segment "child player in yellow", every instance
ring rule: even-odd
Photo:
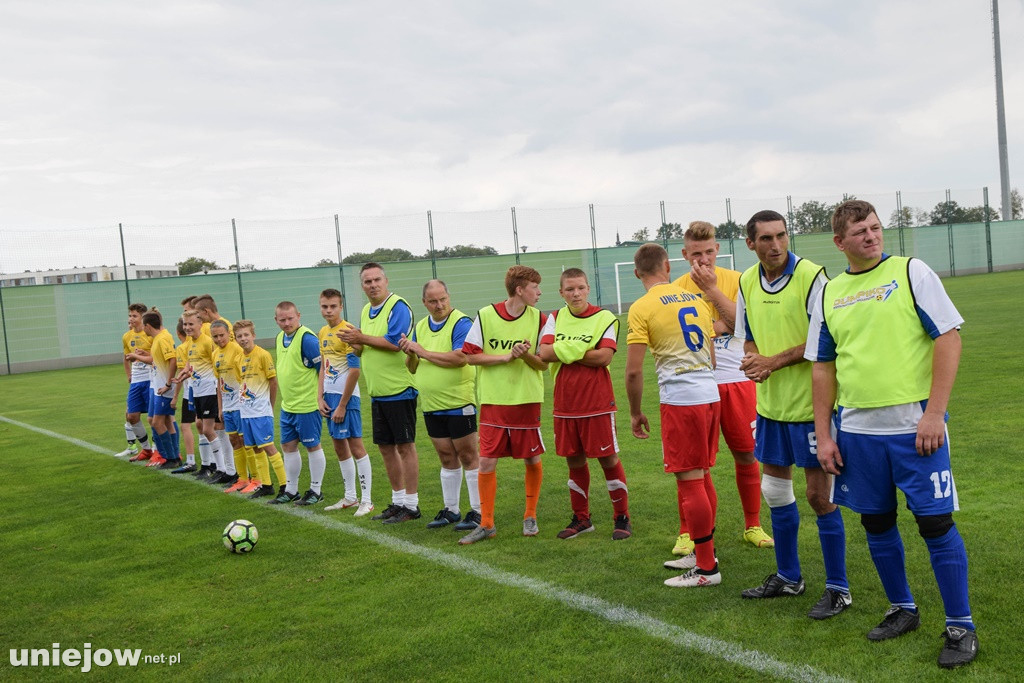
[[[145,426],[141,421],[141,414],[147,412],[150,387],[150,369],[144,361],[133,355],[140,351],[148,352],[151,346],[152,340],[143,330],[142,317],[148,310],[145,304],[135,303],[129,305],[129,329],[122,338],[125,371],[129,384],[129,389],[126,402],[126,422],[124,426],[128,447],[117,455],[121,457],[131,456],[132,460],[148,460],[152,454]]]
[[[214,370],[218,383],[218,400],[219,410],[233,453],[233,460],[238,479],[225,488],[225,493],[253,491],[259,486],[258,476],[255,469],[255,453],[245,448],[240,416],[241,363],[244,353],[241,347],[230,338],[231,333],[227,324],[219,319],[210,324],[210,332],[215,345],[214,356]],[[249,453],[252,453],[252,468],[248,467]]]
[[[261,485],[250,494],[250,498],[273,496],[275,492],[269,469],[273,465],[278,481],[283,485],[286,479],[283,461],[273,444],[274,438],[274,418],[273,409],[278,389],[275,365],[269,352],[255,344],[254,324],[248,320],[239,320],[234,326],[236,340],[243,351],[240,368],[241,383],[240,396],[240,412],[242,431],[245,447],[254,448],[257,474]]]
[[[374,509],[371,496],[372,476],[370,460],[362,439],[361,401],[358,381],[360,373],[360,360],[351,346],[340,338],[339,332],[353,326],[341,318],[343,300],[340,290],[326,289],[320,294],[320,309],[326,323],[318,333],[322,358],[319,377],[319,407],[327,422],[341,470],[345,495],[336,503],[325,508],[329,511],[356,507],[355,516],[363,517]],[[361,499],[356,498],[356,482],[357,470],[360,487]]]

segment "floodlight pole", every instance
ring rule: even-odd
[[[123,232],[123,228],[120,222],[118,226],[124,273],[125,287],[126,292],[127,306],[130,306],[132,302],[131,299],[128,275],[128,267]]]
[[[1008,152],[1003,87],[1000,39],[998,12],[998,0],[992,0],[992,13],[996,92],[997,120],[998,150],[999,156],[1001,191],[1001,211],[1003,220],[1012,220],[1008,159]]]

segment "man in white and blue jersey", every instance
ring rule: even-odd
[[[129,330],[122,336],[122,346],[124,357],[124,368],[129,384],[129,388],[126,401],[126,421],[124,426],[128,447],[116,456],[121,457],[132,456],[132,459],[145,460],[151,458],[150,442],[144,425],[141,420],[141,413],[147,413],[150,389],[150,368],[141,358],[148,355],[152,340],[143,330],[142,317],[148,310],[146,304],[132,303],[129,307]]]
[[[845,560],[845,528],[839,507],[829,500],[831,477],[818,464],[811,393],[811,365],[803,358],[812,303],[827,280],[823,268],[789,251],[789,240],[783,215],[767,209],[754,214],[746,225],[746,245],[758,256],[758,262],[741,274],[736,311],[735,337],[744,341],[745,354],[739,368],[756,384],[757,408],[755,456],[763,465],[762,492],[770,508],[775,543],[776,571],[766,577],[762,585],[742,591],[743,598],[756,599],[803,595],[805,588],[798,552],[799,514],[793,488],[792,465],[802,468],[806,481],[806,498],[815,513],[826,575],[824,594],[807,615],[815,620],[827,619],[844,611],[851,603]]]
[[[891,606],[880,624],[866,635],[872,641],[891,639],[917,629],[921,620],[907,580],[902,540],[897,525],[897,489],[903,492],[927,546],[945,611],[944,646],[937,661],[941,667],[951,668],[972,662],[979,648],[968,599],[966,548],[951,515],[958,507],[945,424],[947,408],[962,349],[958,329],[964,320],[948,297],[937,275],[919,259],[891,256],[883,252],[882,225],[872,204],[852,199],[837,206],[832,218],[834,242],[850,263],[848,269],[825,286],[815,301],[804,357],[813,362],[814,413],[820,465],[836,476],[831,499],[859,514],[867,534],[868,548]]]

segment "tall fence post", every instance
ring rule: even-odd
[[[237,237],[236,222],[232,217],[231,223],[235,256],[236,274],[238,287],[240,308],[242,318],[246,319],[244,301],[241,272],[238,243]]]
[[[791,195],[787,195],[787,215],[788,231],[790,235],[791,243],[791,248],[794,252],[796,248],[796,235],[794,223],[794,216],[792,199]]]
[[[727,223],[730,227],[729,236],[729,252],[733,260],[733,269],[736,269],[734,250],[734,240],[732,226],[733,221],[731,207],[731,199],[727,197],[725,200],[726,205]]]
[[[4,343],[6,360],[7,375],[12,375],[10,356],[10,348],[6,328],[6,320],[3,297],[3,284],[0,280],[0,327],[2,327],[2,331]]]
[[[955,276],[955,259],[953,241],[953,224],[952,209],[951,192],[948,188],[946,191],[946,199],[945,210],[947,221],[947,233],[949,254],[950,270],[950,276]]]
[[[592,245],[593,271],[598,306],[602,306],[602,300],[600,282],[599,265],[598,252],[596,238],[596,228],[594,206],[591,202],[589,205],[590,226]]]
[[[338,214],[334,214],[334,219],[336,234],[336,239],[338,262],[340,285],[340,290],[342,294],[343,310],[343,316],[347,321],[349,319],[347,306],[348,302],[346,292],[343,259],[340,230],[340,223]]]
[[[429,243],[429,251],[431,258],[432,276],[433,280],[438,278],[436,260],[436,255],[432,222],[432,215],[430,209],[427,212],[427,219]]]
[[[517,265],[520,265],[520,252],[517,227],[516,214],[515,207],[511,207],[511,214],[514,245],[515,259]]]
[[[985,232],[987,259],[987,272],[993,273],[993,258],[991,236],[991,220],[989,200],[989,193],[987,186],[983,188],[985,223]]]
[[[660,230],[663,234],[663,244],[667,252],[668,242],[668,231],[666,227],[666,221],[665,202],[662,200],[660,203],[661,226]]]
[[[120,243],[122,254],[123,272],[125,283],[125,287],[127,303],[126,305],[130,306],[132,302],[130,292],[128,269],[122,224],[120,222],[118,225]]]
[[[896,194],[897,217],[897,222],[900,251],[900,256],[902,257],[906,255],[905,251],[904,230],[904,220],[901,191],[897,191]]]

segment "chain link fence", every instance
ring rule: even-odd
[[[391,289],[409,300],[417,316],[426,314],[419,304],[422,285],[435,276],[447,282],[455,306],[468,314],[504,297],[503,272],[519,262],[537,268],[543,278],[540,307],[549,311],[563,304],[557,292],[561,270],[576,266],[590,274],[593,302],[618,312],[643,293],[629,265],[637,245],[646,239],[662,242],[673,257],[681,256],[683,230],[692,219],[718,224],[722,255],[731,254],[733,267],[741,271],[756,262],[743,239],[743,225],[756,210],[773,209],[788,217],[792,250],[836,273],[846,265],[833,243],[827,217],[844,196],[788,197],[619,205],[593,205],[366,217],[342,216],[277,220],[225,220],[179,225],[104,225],[87,228],[45,231],[0,230],[0,374],[116,362],[120,359],[120,338],[127,325],[127,305],[134,301],[157,307],[172,321],[181,311],[179,302],[188,295],[212,294],[225,318],[254,320],[258,339],[271,339],[278,331],[272,315],[278,301],[295,301],[309,327],[319,329],[318,294],[327,287],[344,292],[346,319],[357,320],[365,299],[359,284],[360,263],[344,263],[345,257],[385,249],[402,259],[384,262]],[[943,277],[1024,268],[1024,220],[1000,221],[988,201],[988,189],[858,196],[874,203],[885,226],[886,252],[921,258]],[[216,265],[188,276],[153,277],[193,258]],[[47,276],[42,269],[95,270],[103,265],[93,281],[75,282],[73,276]],[[462,257],[447,257],[459,244],[490,248],[490,254]],[[43,277],[59,282],[26,285]]]

